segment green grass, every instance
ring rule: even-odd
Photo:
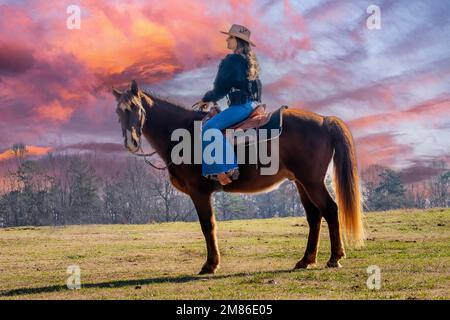
[[[321,242],[317,265],[311,269],[291,271],[304,252],[308,230],[305,218],[279,218],[263,220],[247,220],[220,222],[218,233],[222,256],[222,264],[217,274],[210,276],[196,276],[205,258],[205,246],[199,223],[172,223],[141,225],[103,225],[0,229],[0,299],[252,299],[450,299],[450,209],[435,209],[430,210],[407,210],[365,214],[369,238],[361,249],[347,249],[347,258],[342,261],[343,269],[328,269],[324,267],[329,255],[329,244],[326,223],[322,224]],[[66,268],[71,265],[80,265],[82,286],[81,290],[68,290],[66,286]],[[369,290],[366,285],[368,275],[365,271],[370,264],[381,268],[381,290]]]

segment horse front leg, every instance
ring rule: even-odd
[[[207,253],[207,259],[202,268],[199,274],[206,274],[215,273],[219,267],[220,261],[220,255],[217,241],[216,230],[216,221],[213,212],[211,204],[211,193],[207,194],[197,193],[195,194],[191,194],[191,198],[193,202],[197,212],[203,233],[206,241]]]

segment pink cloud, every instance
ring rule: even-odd
[[[70,107],[64,107],[57,101],[55,101],[50,104],[40,106],[35,109],[37,114],[40,119],[49,120],[57,122],[65,122],[69,120],[74,110]]]
[[[396,140],[397,134],[387,133],[381,133],[369,135],[356,139],[355,143],[357,150],[358,159],[361,169],[375,164],[389,166],[395,164],[399,157],[413,156],[413,146],[402,144]]]
[[[377,127],[381,125],[385,125],[394,126],[398,123],[416,121],[422,121],[425,119],[431,119],[445,116],[450,117],[450,98],[436,98],[414,106],[404,111],[396,111],[389,113],[376,114],[355,119],[348,122],[351,127],[357,130],[370,127]]]

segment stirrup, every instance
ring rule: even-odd
[[[235,168],[227,171],[226,173],[231,180],[237,180],[239,176],[239,168]],[[211,179],[217,181],[219,181],[218,177],[217,179],[217,174],[209,174],[204,176],[209,179]]]
[[[230,170],[227,172],[228,177],[232,180],[237,180],[239,176],[239,168],[235,168]]]

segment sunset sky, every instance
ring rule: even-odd
[[[220,61],[227,53],[225,38],[219,31],[228,29],[232,23],[243,24],[249,28],[262,69],[263,99],[271,110],[285,103],[292,108],[306,109],[325,115],[336,115],[348,123],[356,141],[360,166],[379,164],[403,170],[427,167],[433,160],[440,159],[450,162],[450,1],[312,1],[259,1],[241,0],[219,1],[156,0],[100,1],[0,0],[0,162],[9,157],[8,149],[14,143],[21,142],[27,145],[30,154],[41,155],[53,150],[96,150],[125,153],[110,86],[125,88],[133,78],[142,86],[189,106],[211,88]],[[381,8],[381,30],[370,30],[366,27],[367,7],[373,3]],[[67,8],[71,3],[81,7],[81,28],[73,30],[66,28]]]

